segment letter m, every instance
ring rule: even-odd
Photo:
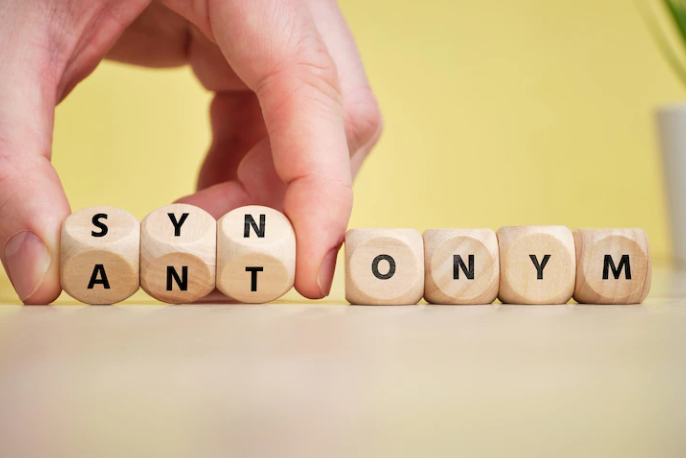
[[[622,255],[618,266],[616,267],[611,255],[606,254],[604,257],[603,274],[603,280],[609,280],[609,272],[611,269],[614,279],[619,279],[621,272],[624,267],[625,270],[625,280],[631,280],[631,276],[630,259],[629,255]]]

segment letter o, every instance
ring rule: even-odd
[[[372,263],[372,271],[375,277],[382,280],[387,280],[393,277],[395,273],[396,269],[396,264],[394,259],[389,255],[383,254],[375,257]],[[378,265],[381,260],[387,261],[389,265],[389,269],[386,274],[382,274],[379,272]]]

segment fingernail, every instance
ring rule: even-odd
[[[322,263],[318,276],[317,283],[320,289],[321,296],[325,297],[329,295],[331,289],[339,247],[335,247],[327,253]]]
[[[8,274],[17,293],[22,301],[26,301],[29,298],[38,290],[51,263],[51,257],[46,247],[40,238],[28,231],[24,231],[16,234],[9,240],[5,246],[5,259],[7,266]]]

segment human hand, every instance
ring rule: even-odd
[[[213,140],[198,179],[198,192],[181,200],[202,207],[217,217],[241,205],[262,204],[284,211],[294,225],[298,246],[295,287],[307,298],[321,298],[329,293],[338,249],[343,241],[352,206],[352,179],[381,133],[381,118],[353,40],[335,0],[135,0],[4,0],[0,5],[0,211],[0,257],[21,300],[28,304],[50,303],[59,295],[59,236],[61,223],[71,212],[57,174],[50,164],[54,108],[105,56],[119,61],[154,67],[191,66],[201,83],[216,94],[210,110]]]

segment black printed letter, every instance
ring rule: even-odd
[[[372,266],[372,271],[375,277],[382,280],[386,280],[391,278],[395,273],[396,269],[396,265],[394,259],[389,255],[382,254],[373,259]],[[383,260],[387,261],[389,265],[389,271],[385,274],[381,274],[378,269],[378,263]]]
[[[260,222],[259,227],[257,224],[252,216],[253,215],[245,215],[244,226],[244,238],[249,238],[250,234],[250,228],[252,227],[254,231],[258,238],[264,238],[265,236],[266,214],[260,214]]]
[[[537,279],[542,281],[543,277],[543,270],[547,264],[551,256],[551,255],[546,254],[548,255],[544,255],[543,261],[539,266],[538,258],[534,255],[529,255],[534,265],[537,270]]]
[[[466,267],[460,255],[453,255],[454,267],[454,279],[457,280],[459,279],[459,269],[461,268],[464,273],[469,280],[474,280],[474,255],[469,254],[468,258],[469,268]]]
[[[87,289],[93,289],[96,284],[102,284],[105,289],[110,289],[109,282],[103,264],[96,264],[94,267]],[[98,275],[100,275],[101,279],[98,279]]]
[[[611,269],[615,279],[619,279],[622,270],[625,266],[625,279],[631,280],[630,255],[622,255],[618,266],[615,266],[614,262],[611,255],[604,255],[603,280],[609,280],[609,270]]]
[[[172,291],[172,278],[176,282],[179,287],[180,291],[188,291],[188,266],[182,266],[182,278],[179,278],[178,274],[173,266],[167,266],[167,278],[166,291]]]
[[[256,293],[257,289],[257,273],[263,271],[263,267],[247,267],[245,268],[246,272],[251,272],[251,291]]]
[[[91,233],[93,237],[104,237],[108,232],[108,227],[103,223],[98,220],[103,219],[107,219],[107,214],[100,213],[96,214],[92,217],[92,223],[102,231],[98,232],[92,231]]]
[[[175,215],[172,213],[168,213],[168,215],[175,229],[175,237],[179,237],[181,234],[181,226],[182,226],[189,215],[188,213],[183,213],[181,217],[180,221],[177,221]]]

